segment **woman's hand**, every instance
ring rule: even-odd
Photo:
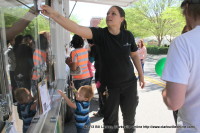
[[[145,85],[144,76],[139,76],[139,84],[142,89],[146,86]]]
[[[42,7],[41,5],[42,12],[41,10],[42,14],[44,14],[46,16],[51,17],[49,18],[56,17],[58,15],[59,15],[55,10],[47,5],[43,5]]]

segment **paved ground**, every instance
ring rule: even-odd
[[[170,126],[175,125],[173,118],[172,111],[167,109],[167,108],[164,104],[162,99],[161,92],[165,85],[165,83],[159,79],[161,78],[157,76],[154,69],[155,69],[155,65],[157,61],[161,58],[166,57],[166,55],[154,56],[150,55],[149,54],[146,62],[145,65],[145,74],[146,88],[142,89],[138,86],[139,104],[137,108],[136,117],[136,122],[135,126],[137,127],[136,130],[137,133],[174,133],[176,129],[172,128],[165,128],[161,126]],[[102,133],[103,131],[104,130],[100,127],[103,125],[103,118],[95,117],[92,116],[93,112],[97,111],[98,107],[98,103],[97,101],[98,97],[96,91],[94,99],[92,100],[90,112],[91,120],[91,124],[92,126],[90,130],[91,133]],[[74,125],[74,121],[65,124],[65,133],[76,133],[75,127]],[[123,124],[121,112],[119,112],[119,125]],[[123,133],[123,129],[119,129],[119,133]]]

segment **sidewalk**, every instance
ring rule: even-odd
[[[164,88],[165,84],[165,82],[161,80],[159,76],[155,73],[155,65],[158,60],[164,57],[166,57],[166,55],[148,55],[146,60],[144,69],[145,71],[145,78],[146,86],[143,90],[138,87],[139,103],[137,110],[136,119],[136,125],[140,126],[141,127],[137,128],[137,133],[175,133],[176,128],[164,128],[164,126],[170,126],[175,125],[173,117],[172,111],[167,109],[167,108],[163,101],[162,97],[161,92]]]

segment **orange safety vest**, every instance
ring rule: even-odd
[[[33,57],[34,66],[33,70],[32,79],[35,80],[39,79],[42,75],[40,74],[42,74],[42,70],[41,70],[44,65],[46,64],[46,60],[47,56],[46,52],[38,49],[37,48],[34,52]]]
[[[80,80],[85,79],[90,77],[90,74],[88,68],[88,60],[89,62],[88,57],[88,50],[84,48],[80,48],[76,49],[72,51],[70,57],[71,55],[72,62],[73,62],[77,63],[78,67],[79,65],[82,71],[82,73],[78,75],[74,75],[72,76],[73,80]]]

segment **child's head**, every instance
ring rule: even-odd
[[[84,46],[84,42],[83,38],[78,35],[75,34],[72,39],[70,46],[76,48],[74,49],[78,48],[82,48]]]
[[[20,88],[16,89],[14,94],[15,98],[18,103],[23,104],[30,102],[30,101],[32,98],[31,94],[29,90],[25,88]]]
[[[88,85],[86,85],[81,87],[80,87],[76,95],[76,100],[83,101],[90,101],[92,98],[94,94],[93,91],[92,87]]]

